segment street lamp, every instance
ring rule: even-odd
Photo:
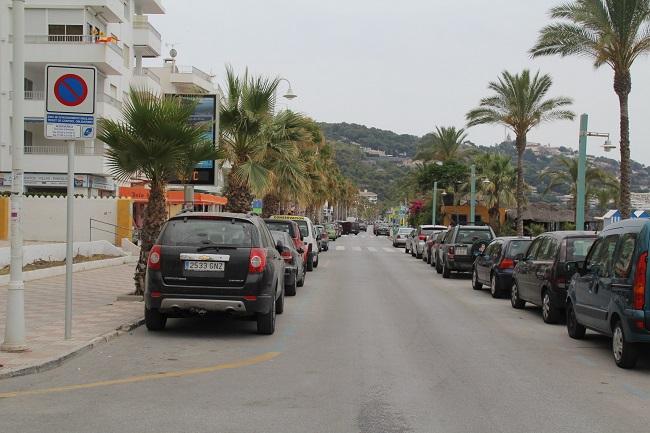
[[[471,174],[470,197],[470,224],[475,226],[476,219],[475,221],[476,201],[476,168],[475,164],[471,164]]]
[[[289,80],[285,78],[281,78],[280,77],[279,82],[285,81],[288,85],[288,87],[287,92],[282,96],[285,98],[289,100],[291,100],[295,99],[298,95],[293,92],[292,87],[292,86]]]
[[[585,216],[586,171],[587,153],[586,151],[587,141],[587,136],[607,138],[603,146],[604,150],[609,152],[617,147],[611,143],[609,133],[588,132],[588,114],[582,114],[580,118],[579,154],[578,160],[578,164],[576,200],[576,230],[584,230]]]
[[[437,196],[438,182],[434,181],[433,197],[432,210],[432,225],[436,224],[437,202]],[[434,161],[435,165],[441,166],[443,165],[443,161]],[[444,191],[442,195],[445,195]]]

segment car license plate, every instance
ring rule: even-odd
[[[186,271],[207,272],[223,272],[225,269],[225,262],[205,261],[186,261],[184,267]]]
[[[459,255],[467,255],[467,247],[460,247],[456,248],[456,254]]]

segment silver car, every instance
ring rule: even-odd
[[[400,227],[395,234],[393,240],[393,247],[405,247],[408,236],[416,229],[408,227]]]
[[[412,239],[410,247],[410,251],[412,255],[418,258],[422,258],[427,246],[426,244],[427,236],[447,229],[447,226],[435,225],[419,225],[417,231]]]

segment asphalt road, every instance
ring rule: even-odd
[[[388,239],[362,235],[340,238],[321,258],[321,263],[295,298],[288,298],[285,313],[278,320],[278,331],[272,337],[255,335],[255,322],[223,319],[171,320],[165,332],[154,334],[140,328],[46,373],[0,381],[0,432],[276,432],[280,433],[391,432],[519,432],[648,432],[650,428],[650,356],[646,354],[635,371],[617,369],[611,357],[608,340],[591,333],[582,343],[570,340],[563,325],[543,325],[539,309],[513,310],[507,300],[493,300],[487,292],[473,292],[468,278],[442,279],[427,265],[391,247]]]

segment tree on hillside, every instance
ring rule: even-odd
[[[571,204],[575,216],[576,207],[578,159],[574,158],[558,157],[557,163],[548,168],[541,173],[539,179],[549,182],[544,194],[560,186],[570,185],[570,193],[572,197]],[[602,198],[606,194],[601,191],[606,191],[610,197],[613,191],[618,191],[618,181],[603,170],[588,163],[585,175],[586,184],[585,197],[585,203],[588,203],[590,197],[595,197],[599,192]]]
[[[131,89],[128,100],[123,104],[122,112],[123,122],[100,118],[98,139],[104,142],[108,147],[106,151],[107,163],[114,178],[119,181],[128,182],[137,177],[147,179],[150,189],[147,205],[145,209],[143,226],[140,235],[141,247],[139,259],[134,277],[136,290],[135,294],[142,294],[144,287],[144,276],[148,254],[163,225],[167,219],[166,194],[167,181],[180,176],[189,166],[193,167],[202,160],[218,158],[219,154],[205,137],[211,125],[191,123],[190,118],[195,110],[195,101],[182,98],[166,98],[150,92]]]
[[[552,84],[550,75],[537,73],[533,76],[528,69],[519,74],[512,74],[505,70],[496,82],[491,82],[487,87],[495,93],[491,96],[481,99],[479,107],[474,109],[467,113],[466,118],[470,127],[484,124],[501,124],[512,130],[516,136],[517,160],[517,181],[516,190],[517,212],[517,231],[519,235],[523,236],[523,208],[525,200],[524,189],[525,189],[523,159],[526,148],[528,132],[542,123],[557,120],[574,118],[574,113],[562,108],[572,104],[571,99],[565,97],[545,98]]]
[[[548,25],[541,30],[539,39],[530,52],[534,56],[559,55],[563,57],[573,55],[592,57],[596,68],[606,64],[614,70],[614,90],[619,99],[620,121],[620,209],[623,217],[628,218],[631,212],[630,189],[631,175],[628,100],[632,85],[631,68],[637,58],[650,52],[650,0],[578,0],[552,8],[550,12],[551,18],[566,21]]]

